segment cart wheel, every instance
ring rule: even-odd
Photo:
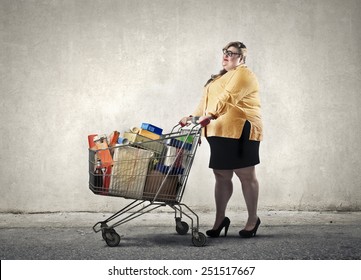
[[[181,221],[181,222],[176,224],[176,230],[178,234],[183,235],[187,234],[187,233],[189,229],[189,225],[185,222]]]
[[[120,236],[116,233],[114,229],[112,229],[107,231],[106,231],[104,235],[103,234],[103,239],[105,236],[105,240],[108,246],[113,247],[115,247],[119,245],[120,240]]]
[[[102,237],[105,242],[107,239],[106,233],[107,234],[108,232],[108,236],[110,232],[112,232],[116,233],[114,229],[112,228],[110,229],[102,229]]]
[[[194,246],[201,247],[205,245],[206,243],[206,236],[202,233],[199,232],[198,234],[198,238],[197,238],[193,236],[192,238],[192,242]]]

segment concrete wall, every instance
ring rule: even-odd
[[[128,200],[93,195],[88,189],[88,168],[87,135],[94,133],[109,133],[114,130],[124,131],[143,122],[149,122],[169,130],[182,116],[190,113],[199,101],[203,85],[210,75],[219,71],[221,66],[221,49],[229,41],[242,40],[249,49],[248,64],[259,77],[265,129],[265,137],[261,147],[261,163],[257,168],[260,184],[260,209],[312,210],[361,210],[361,150],[360,146],[361,116],[360,110],[361,62],[361,0],[245,0],[239,1],[207,0],[58,0],[0,0],[0,92],[1,96],[0,185],[0,211],[113,211],[119,209]],[[208,145],[205,140],[199,149],[190,175],[183,201],[196,209],[213,210],[213,175],[208,166]],[[235,180],[235,188],[230,207],[245,209],[239,183]]]

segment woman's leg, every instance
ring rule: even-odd
[[[258,202],[259,188],[259,184],[257,179],[255,169],[255,165],[250,167],[242,168],[234,170],[234,171],[240,180],[242,185],[242,189],[248,212],[248,219],[246,225],[244,229],[247,230],[252,230],[255,226],[257,222],[258,218],[257,212]]]
[[[213,169],[215,177],[215,193],[216,213],[216,217],[213,229],[217,229],[225,218],[225,213],[228,202],[233,192],[233,186],[232,182],[233,170],[219,170]]]

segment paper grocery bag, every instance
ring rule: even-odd
[[[113,195],[127,198],[142,199],[144,186],[148,171],[149,163],[154,153],[150,151],[129,146],[120,146],[114,149],[113,164],[110,183],[109,189],[109,193]]]

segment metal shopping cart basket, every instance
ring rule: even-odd
[[[92,227],[95,232],[102,232],[102,236],[109,247],[119,246],[120,236],[115,230],[116,227],[163,206],[170,206],[175,211],[176,232],[181,235],[185,235],[189,230],[189,224],[181,220],[185,216],[191,220],[192,242],[195,246],[204,246],[206,242],[206,236],[199,231],[199,219],[196,213],[185,204],[181,202],[191,168],[200,140],[202,125],[194,123],[184,128],[177,124],[170,133],[162,135],[159,140],[136,141],[106,149],[95,150],[89,149],[89,188],[95,194],[109,196],[121,197],[133,200],[128,205],[103,221],[99,221]],[[105,167],[99,160],[99,154],[109,151],[112,156],[112,163]]]

